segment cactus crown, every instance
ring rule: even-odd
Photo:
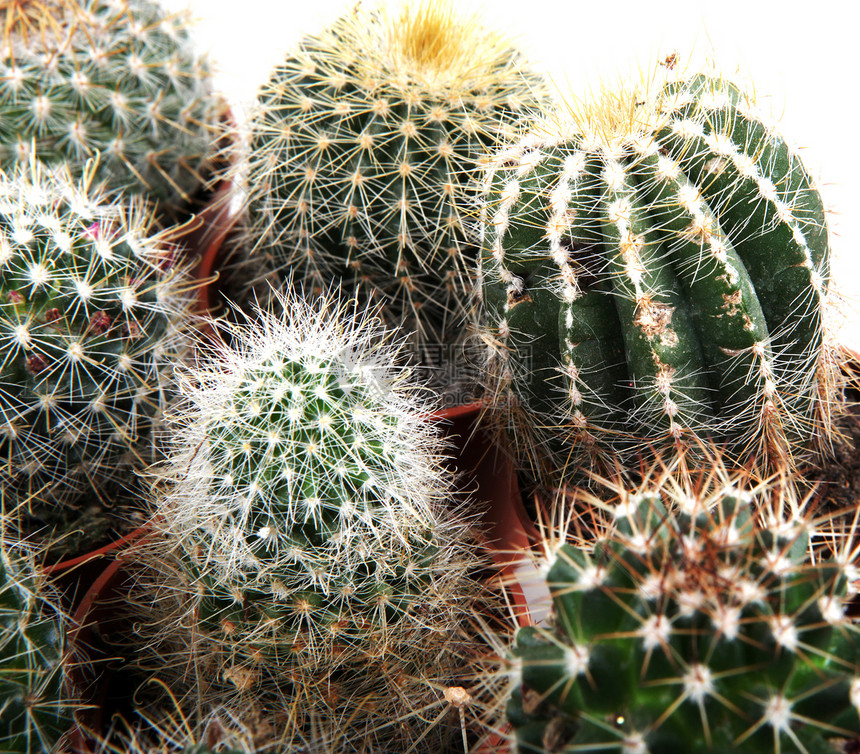
[[[491,393],[512,428],[513,441],[534,466],[557,479],[563,464],[608,459],[615,452],[662,444],[694,447],[709,436],[718,437],[737,458],[755,458],[765,467],[790,465],[827,447],[831,433],[831,406],[837,398],[833,353],[826,340],[824,313],[830,255],[823,201],[797,155],[748,96],[727,80],[699,75],[668,81],[655,93],[606,93],[594,104],[577,109],[561,128],[539,130],[496,156],[484,182],[482,281],[484,340],[488,343]]]
[[[465,317],[476,245],[467,237],[465,213],[472,198],[467,177],[489,148],[511,136],[527,107],[540,101],[544,90],[534,75],[524,72],[520,56],[503,38],[453,14],[449,5],[433,1],[408,5],[399,15],[356,9],[319,35],[308,39],[276,69],[261,91],[252,127],[249,204],[252,242],[271,253],[278,269],[291,271],[308,288],[320,293],[335,279],[362,298],[384,302],[382,316],[391,327],[405,324],[415,332],[419,347],[447,342]]]
[[[569,509],[586,510],[588,537],[598,532],[597,542],[553,545],[545,571],[554,606],[553,625],[520,629],[514,650],[522,682],[508,708],[524,751],[605,751],[629,754],[693,752],[823,751],[826,738],[854,736],[860,731],[860,635],[844,607],[858,574],[855,551],[815,525],[804,501],[798,501],[785,481],[755,482],[742,473],[728,474],[717,458],[707,471],[689,471],[682,460],[667,468],[656,468],[641,485],[629,487],[623,477],[608,482],[614,496],[607,502],[594,492],[576,492]],[[809,552],[811,540],[824,550]]]

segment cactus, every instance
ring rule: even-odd
[[[579,491],[569,509],[593,511],[585,528],[599,531],[596,541],[566,542],[550,539],[544,571],[555,611],[552,624],[519,629],[513,651],[518,682],[507,708],[522,752],[588,751],[624,754],[830,752],[828,739],[856,737],[860,731],[860,638],[856,624],[845,612],[847,597],[856,591],[857,565],[851,532],[818,528],[786,482],[758,483],[745,473],[728,474],[718,459],[709,461],[706,471],[688,470],[683,462],[654,471],[638,486],[621,477],[606,484],[615,494],[608,503],[600,494]]]
[[[829,272],[827,226],[821,198],[797,155],[736,86],[720,78],[698,75],[667,83],[659,94],[606,93],[602,101],[574,112],[572,125],[535,133],[497,155],[484,183],[482,278],[483,339],[489,345],[489,384],[499,417],[510,423],[513,442],[538,472],[559,479],[559,468],[650,445],[694,447],[708,437],[718,438],[740,460],[756,459],[763,468],[789,467],[826,449],[831,438],[830,409],[835,399],[833,353],[826,343],[823,319]]]
[[[411,381],[409,368],[397,362],[400,345],[368,310],[327,298],[308,304],[296,294],[276,295],[281,316],[259,310],[244,323],[223,325],[228,343],[202,344],[210,353],[195,366],[177,370],[182,403],[173,411],[167,429],[169,458],[157,471],[156,523],[163,533],[150,560],[178,573],[187,595],[184,618],[167,617],[165,630],[186,654],[191,641],[175,638],[191,624],[198,649],[192,660],[208,668],[196,674],[209,683],[217,676],[240,693],[288,698],[267,707],[319,711],[333,698],[366,698],[368,685],[375,689],[373,707],[352,702],[346,726],[355,726],[380,705],[399,707],[398,727],[436,692],[424,679],[452,666],[449,651],[477,588],[470,573],[481,560],[472,545],[471,523],[455,510],[452,472],[443,466],[443,444],[436,425],[428,421],[432,397]],[[368,740],[393,723],[377,718],[365,731]],[[410,711],[403,712],[406,701],[421,697]]]
[[[448,343],[464,319],[477,249],[467,230],[470,195],[469,176],[489,148],[510,136],[526,110],[545,101],[544,84],[526,70],[521,56],[504,39],[468,18],[458,19],[446,3],[429,0],[406,5],[398,17],[357,8],[317,37],[310,37],[276,69],[259,95],[257,112],[251,126],[252,159],[249,167],[251,240],[257,248],[269,250],[280,270],[289,270],[317,293],[336,279],[354,294],[383,301],[383,317],[391,327],[405,323],[416,333],[418,353],[437,362],[439,344]]]
[[[89,504],[103,493],[109,480],[119,481],[121,468],[139,456],[150,456],[146,444],[166,396],[160,373],[168,357],[178,358],[182,344],[179,334],[191,300],[181,290],[188,285],[180,268],[173,266],[172,251],[158,236],[146,236],[149,220],[139,207],[126,208],[102,202],[99,192],[88,185],[88,176],[75,184],[64,171],[50,170],[35,162],[11,176],[0,174],[0,350],[4,355],[0,368],[0,451],[3,461],[1,473],[7,512],[32,513],[42,504],[55,510],[72,505],[86,492]]]
[[[6,2],[0,16],[3,23],[3,60],[0,64],[0,166],[6,172],[19,162],[26,163],[34,146],[39,159],[50,164],[66,164],[77,179],[93,156],[101,154],[97,176],[113,192],[145,197],[159,203],[160,213],[175,212],[203,186],[213,165],[213,149],[224,107],[212,91],[207,61],[193,52],[185,14],[168,13],[152,0],[80,0],[56,2]]]
[[[64,640],[65,622],[49,596],[42,576],[38,573],[21,545],[11,546],[5,540],[0,543],[0,750],[14,754],[54,751],[58,740],[73,724],[74,703],[68,696]]]

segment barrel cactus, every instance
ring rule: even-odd
[[[9,176],[0,173],[0,350],[3,354],[0,375],[0,449],[6,510],[25,514],[41,507],[75,506],[81,494],[90,502],[104,493],[106,483],[137,457],[148,457],[147,442],[166,396],[161,373],[168,357],[177,358],[182,348],[181,330],[189,305],[187,276],[174,263],[171,248],[157,236],[147,236],[149,220],[139,208],[108,204],[85,182],[74,183],[64,171],[47,169],[36,163]]]
[[[15,1],[4,3],[0,16],[3,26],[3,56],[0,69],[0,167],[7,171],[18,162],[27,163],[31,150],[45,163],[68,165],[75,178],[81,175],[92,157],[101,155],[96,174],[113,191],[150,198],[164,212],[174,211],[196,194],[209,177],[223,104],[212,92],[208,63],[193,51],[186,14],[165,11],[154,0],[64,0],[45,2]]]
[[[251,123],[251,160],[248,172],[250,240],[258,250],[270,252],[278,268],[304,280],[306,288],[319,292],[336,279],[352,293],[384,303],[383,316],[391,326],[405,322],[417,335],[414,345],[424,357],[438,364],[441,344],[449,342],[464,319],[477,248],[469,232],[471,205],[470,174],[489,149],[512,135],[527,109],[545,100],[545,85],[526,69],[522,56],[499,35],[468,18],[458,18],[444,1],[428,0],[406,4],[398,16],[358,7],[318,36],[308,37],[274,72],[260,92],[256,114]]]
[[[788,467],[826,447],[831,437],[830,412],[835,399],[833,353],[825,341],[824,314],[829,272],[828,230],[821,197],[797,155],[748,97],[730,82],[704,74],[668,83],[658,94],[608,93],[595,104],[573,112],[572,124],[539,131],[497,155],[486,176],[481,279],[483,339],[489,347],[489,381],[498,416],[511,425],[511,438],[535,469],[557,480],[560,468],[648,445],[694,447],[707,438],[717,438],[738,460],[754,459],[765,468]]]
[[[44,580],[21,545],[12,546],[4,540],[0,542],[0,750],[14,754],[36,754],[54,750],[59,740],[73,724],[74,703],[70,697],[66,667],[64,640],[66,623],[48,593]]]
[[[312,304],[292,294],[279,298],[281,317],[261,311],[243,324],[225,325],[229,344],[202,344],[209,354],[195,366],[179,370],[178,388],[183,401],[172,413],[167,427],[168,459],[161,467],[156,520],[164,531],[165,550],[174,552],[188,590],[194,624],[222,665],[217,671],[240,690],[254,689],[268,675],[303,679],[296,693],[329,681],[325,673],[338,668],[381,668],[392,653],[403,667],[434,657],[433,644],[449,640],[475,588],[468,572],[478,560],[468,546],[471,524],[451,508],[453,475],[443,464],[443,444],[436,425],[428,421],[430,397],[409,379],[409,368],[397,362],[398,345],[380,322],[361,307],[324,299]]]
[[[550,547],[545,572],[554,607],[553,623],[519,629],[513,651],[517,683],[507,709],[522,752],[597,752],[631,754],[827,752],[835,739],[855,739],[860,732],[860,638],[856,622],[846,614],[846,599],[856,591],[856,553],[849,544],[811,553],[809,542],[841,541],[816,526],[788,491],[726,473],[716,462],[706,472],[687,472],[682,467],[661,471],[637,487],[616,480],[610,503],[597,495],[581,494],[573,505],[599,511],[589,527],[602,530],[596,541]]]

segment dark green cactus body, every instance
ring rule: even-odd
[[[5,549],[0,549],[0,751],[16,754],[39,754],[53,750],[60,738],[73,724],[73,703],[69,700],[64,667],[64,624],[56,610],[46,601],[37,576],[28,561],[16,557]]]
[[[455,338],[465,316],[477,247],[466,231],[468,205],[472,200],[467,178],[488,150],[511,136],[527,108],[543,101],[543,84],[526,71],[519,53],[446,14],[432,3],[418,4],[393,24],[383,13],[355,11],[318,37],[310,38],[276,70],[260,94],[258,114],[252,124],[250,217],[256,246],[270,251],[278,267],[314,291],[326,290],[334,280],[361,296],[384,302],[383,315],[390,326],[405,323],[417,333],[417,346],[434,348]]]
[[[0,167],[8,171],[20,162],[26,163],[33,147],[38,160],[54,165],[66,165],[76,179],[82,175],[89,160],[99,154],[96,181],[104,181],[110,191],[144,197],[159,204],[162,211],[175,211],[197,193],[209,177],[217,131],[224,105],[212,91],[207,62],[193,51],[184,14],[168,13],[152,0],[79,0],[72,2],[33,4],[31,19],[16,24],[15,13],[28,13],[14,7],[0,12],[4,25],[4,56],[0,64]]]
[[[553,627],[520,629],[513,652],[521,669],[521,683],[509,703],[508,714],[523,752],[575,751],[632,754],[826,752],[831,737],[854,738],[860,731],[860,632],[843,610],[856,569],[848,556],[810,561],[807,551],[810,532],[803,520],[785,520],[760,488],[757,499],[718,474],[703,482],[686,476],[663,477],[654,491],[621,492],[618,506],[606,506],[614,520],[591,552],[566,544],[558,549],[545,578],[554,602]]]
[[[3,193],[0,209],[0,347],[3,353],[0,375],[2,477],[9,511],[20,504],[31,511],[43,503],[56,507],[69,503],[84,492],[97,499],[121,466],[143,451],[165,397],[158,374],[169,356],[178,354],[180,318],[186,314],[189,300],[174,287],[185,277],[172,266],[171,251],[146,234],[147,220],[124,212],[120,207],[100,203],[98,194],[87,195],[87,187],[72,183],[67,176],[36,170],[0,177]]]
[[[552,476],[573,459],[663,443],[694,445],[709,437],[721,438],[738,457],[793,462],[828,433],[823,407],[830,384],[824,369],[823,308],[829,261],[825,218],[821,202],[797,156],[774,131],[757,120],[748,102],[726,83],[702,77],[666,88],[657,105],[645,104],[645,115],[632,116],[620,135],[585,128],[563,139],[530,138],[498,155],[487,177],[482,268],[483,319],[490,354],[491,389],[511,425],[512,440],[537,468],[545,464]]]

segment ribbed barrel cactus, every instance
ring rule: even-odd
[[[3,56],[0,66],[0,167],[5,170],[28,160],[31,150],[45,163],[68,165],[73,175],[79,178],[92,156],[101,155],[96,178],[107,183],[108,189],[157,201],[162,211],[174,210],[198,192],[209,176],[223,105],[212,89],[207,61],[193,50],[186,14],[166,11],[154,0],[10,0],[0,11],[3,34]]]
[[[507,708],[521,752],[604,752],[608,754],[821,753],[840,750],[830,745],[860,735],[860,635],[856,622],[846,614],[847,598],[856,592],[856,550],[841,544],[832,552],[810,552],[810,539],[820,545],[834,535],[816,530],[808,515],[779,490],[726,473],[717,466],[704,472],[664,471],[637,487],[613,482],[618,495],[606,503],[598,497],[579,496],[575,506],[605,509],[591,521],[600,532],[595,540],[552,548],[545,572],[554,607],[552,624],[519,629],[513,650],[517,684]]]
[[[98,500],[106,482],[137,456],[148,457],[147,443],[166,396],[162,372],[169,357],[176,359],[182,351],[181,333],[190,303],[187,277],[174,261],[171,248],[157,236],[148,236],[149,221],[143,211],[106,203],[86,182],[73,182],[65,172],[49,170],[34,162],[29,169],[0,177],[0,407],[0,471],[7,511],[72,505],[82,493]]]
[[[484,341],[488,344],[490,384],[495,405],[510,424],[513,441],[537,469],[544,464],[555,479],[561,467],[626,449],[671,444],[691,447],[709,437],[720,439],[736,458],[789,466],[829,440],[834,371],[824,332],[823,314],[829,275],[828,230],[821,197],[798,156],[747,96],[726,80],[698,75],[667,84],[658,94],[607,93],[602,101],[574,112],[571,125],[537,132],[497,155],[486,177],[481,281]]]
[[[251,123],[251,160],[249,170],[251,242],[272,254],[277,267],[304,280],[307,288],[320,291],[337,279],[353,293],[385,303],[381,314],[391,326],[406,322],[417,334],[418,349],[435,349],[454,338],[465,316],[477,247],[468,230],[474,197],[469,176],[489,150],[513,134],[528,109],[546,101],[545,86],[510,43],[472,18],[458,17],[446,2],[427,0],[405,5],[399,15],[357,8],[317,36],[309,37],[274,72],[259,94],[257,112]]]
[[[443,444],[436,426],[427,420],[430,400],[409,378],[409,369],[397,361],[398,346],[379,321],[361,308],[324,299],[310,305],[293,294],[279,301],[283,316],[258,312],[258,318],[226,327],[229,344],[202,345],[210,353],[193,368],[180,370],[179,389],[184,401],[172,414],[167,430],[169,445],[156,511],[169,548],[176,552],[190,593],[195,624],[225,661],[220,672],[238,688],[251,688],[266,674],[323,678],[325,669],[356,664],[364,668],[394,652],[403,666],[434,655],[428,648],[454,628],[474,588],[467,571],[478,559],[468,548],[470,523],[447,508],[452,492],[452,473],[443,464]]]
[[[16,754],[37,754],[54,750],[61,737],[73,724],[74,703],[67,685],[65,635],[67,625],[46,591],[44,580],[20,546],[11,546],[5,540],[0,543],[0,751]]]

